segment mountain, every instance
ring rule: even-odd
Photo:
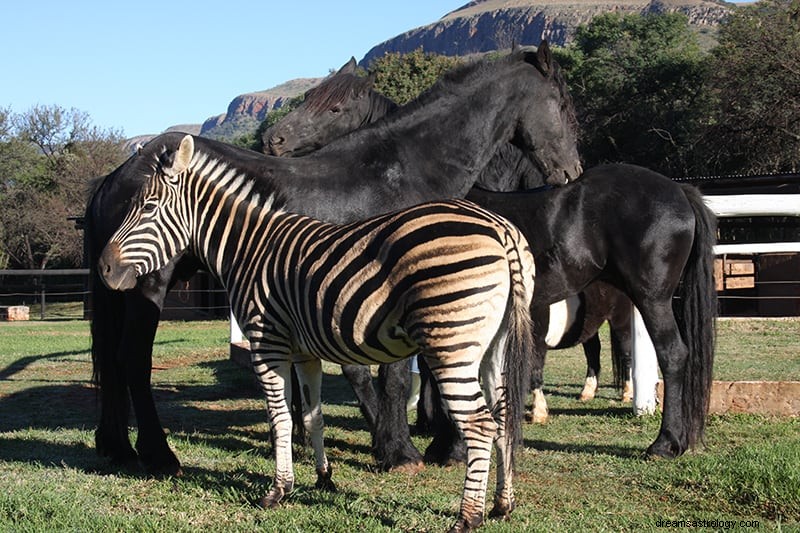
[[[286,101],[303,93],[320,82],[323,78],[299,78],[287,82],[267,90],[243,94],[236,97],[229,104],[226,113],[206,119],[200,130],[200,135],[211,138],[230,139],[237,136],[237,132],[245,133],[254,129],[264,120],[268,112],[281,107]]]
[[[388,52],[410,52],[422,47],[424,51],[448,55],[466,55],[510,48],[513,44],[524,45],[537,45],[544,39],[561,46],[570,43],[578,26],[590,22],[593,17],[604,13],[615,12],[620,14],[678,12],[686,14],[690,23],[701,34],[710,33],[736,5],[720,0],[474,0],[444,16],[437,22],[408,31],[373,47],[359,63],[367,67],[371,60]],[[302,78],[289,81],[270,89],[239,95],[229,103],[226,113],[210,117],[201,125],[177,126],[171,129],[199,131],[199,135],[230,141],[255,129],[270,110],[280,107],[285,101],[302,93],[320,82],[323,78]],[[145,141],[154,136],[139,136],[131,144]]]
[[[324,78],[300,78],[285,82],[270,89],[243,94],[236,97],[229,104],[226,113],[210,117],[201,124],[188,124],[169,127],[164,133],[176,131],[227,141],[231,141],[243,135],[254,131],[264,119],[269,111],[279,108],[288,100],[303,93],[320,82]],[[144,144],[157,135],[140,135],[128,139],[125,144],[126,148],[133,151],[138,144]]]
[[[571,42],[577,27],[590,21],[593,17],[603,13],[614,12],[621,14],[679,12],[687,15],[691,25],[702,31],[717,26],[733,8],[734,4],[718,0],[475,0],[447,14],[436,22],[404,33],[377,45],[368,52],[360,63],[364,67],[374,59],[388,52],[408,53],[421,47],[426,52],[460,56],[510,48],[514,45],[538,45],[544,38],[553,44],[562,46]]]

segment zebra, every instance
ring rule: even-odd
[[[420,352],[435,374],[446,409],[468,443],[468,461],[459,516],[451,531],[465,531],[482,524],[492,448],[497,454],[497,485],[490,517],[508,517],[515,505],[512,485],[514,448],[521,442],[521,418],[530,370],[532,341],[529,308],[533,293],[534,265],[529,245],[518,229],[505,219],[463,199],[432,202],[346,225],[335,225],[281,210],[282,194],[268,179],[255,179],[197,150],[188,134],[174,153],[164,149],[139,196],[132,200],[130,211],[104,249],[98,263],[105,285],[121,291],[135,287],[136,278],[158,269],[188,249],[226,288],[233,312],[250,343],[252,365],[264,393],[274,441],[275,474],[272,487],[259,503],[265,508],[275,507],[294,487],[291,441],[292,422],[284,389],[293,363],[301,383],[304,424],[314,449],[318,488],[335,489],[324,450],[321,405],[321,359],[340,364],[377,364],[393,362]]]

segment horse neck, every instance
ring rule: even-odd
[[[360,127],[370,124],[397,110],[398,106],[394,101],[374,91],[369,91],[369,98],[370,101],[368,111],[361,124]]]
[[[524,85],[524,76],[487,75],[492,72],[474,73],[473,78],[426,93],[414,103],[402,107],[371,127],[358,130],[327,145],[331,151],[345,152],[353,159],[359,161],[370,160],[370,156],[375,153],[375,146],[380,146],[380,154],[393,154],[397,159],[388,163],[393,165],[399,162],[406,173],[411,173],[424,178],[437,178],[440,193],[448,196],[465,194],[501,144],[512,138],[519,113],[517,109],[529,92]],[[428,174],[435,171],[435,176]]]

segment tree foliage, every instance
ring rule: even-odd
[[[0,110],[0,234],[2,246],[0,250],[0,266],[15,268],[80,267],[83,255],[81,234],[66,217],[83,215],[88,184],[91,178],[106,174],[121,163],[125,157],[120,132],[106,131],[92,125],[87,114],[73,109],[66,110],[58,106],[35,106],[26,112],[14,115],[10,110]]]
[[[752,5],[739,8],[721,28],[719,36],[719,46],[713,50],[713,66],[710,70],[710,88],[717,100],[711,124],[704,140],[704,150],[715,168],[720,172],[735,173],[763,173],[800,170],[800,0],[763,0]]]
[[[376,74],[375,90],[397,103],[402,105],[414,99],[422,92],[434,84],[444,73],[462,62],[460,58],[424,52],[421,47],[414,51],[406,54],[398,53],[388,53],[381,57],[374,60],[369,68],[370,72]]]
[[[698,125],[707,114],[707,100],[704,85],[707,62],[684,14],[631,15],[607,14],[596,17],[587,25],[578,28],[575,41],[558,57],[567,73],[583,132],[581,151],[588,166],[607,161],[621,161],[640,164],[670,175],[682,175],[690,168],[693,155],[692,149]]]

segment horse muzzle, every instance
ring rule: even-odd
[[[581,176],[583,169],[580,163],[578,163],[572,168],[558,169],[549,175],[545,180],[548,185],[561,186],[576,180]]]
[[[98,261],[98,271],[103,282],[109,289],[122,291],[131,289],[136,286],[136,273],[133,265],[122,265],[120,259],[120,251],[119,244],[115,242],[110,242],[104,249]]]

